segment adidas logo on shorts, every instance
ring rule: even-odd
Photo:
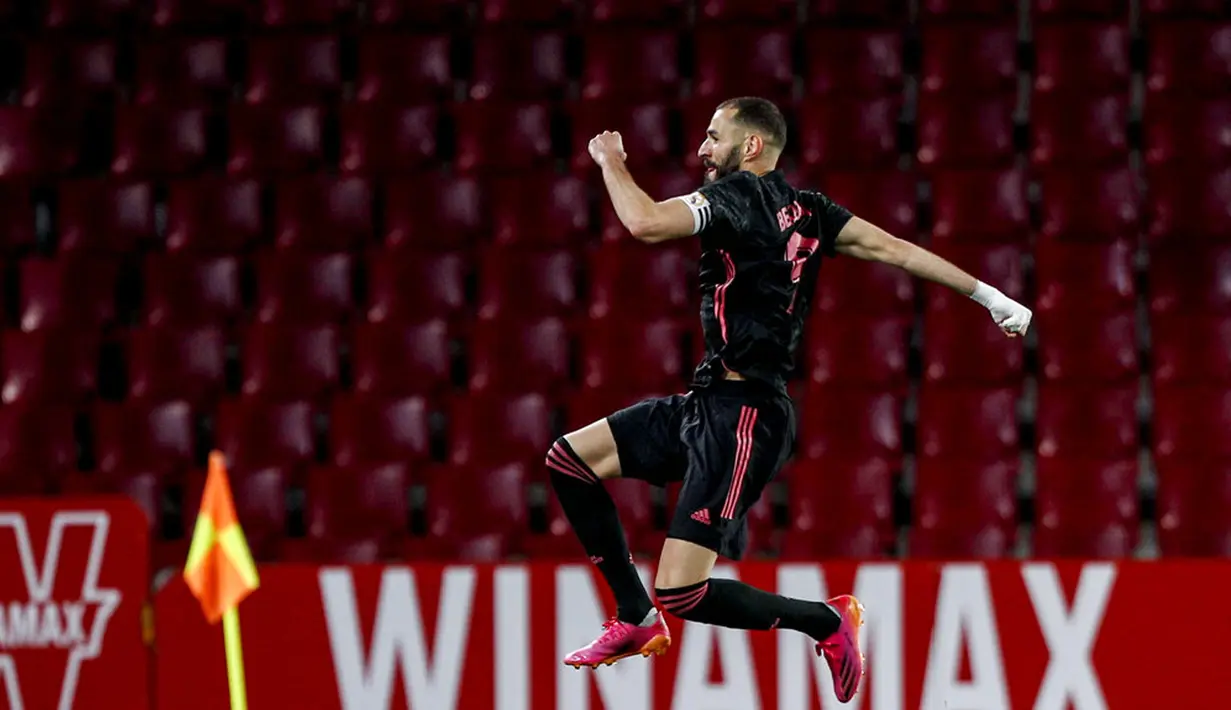
[[[711,521],[708,509],[700,509],[693,513],[690,517],[696,521],[706,525],[710,525]]]

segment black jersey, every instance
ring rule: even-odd
[[[834,255],[835,239],[852,214],[819,192],[795,190],[777,169],[760,177],[746,170],[730,174],[683,198],[693,211],[696,232],[700,237],[702,252],[698,271],[702,297],[701,316],[707,353],[694,372],[694,386],[705,387],[728,370],[784,391],[813,297],[822,258]]]

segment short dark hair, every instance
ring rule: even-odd
[[[787,138],[787,126],[783,114],[773,102],[759,97],[740,97],[727,100],[718,106],[719,110],[733,108],[736,112],[734,119],[747,127],[761,132],[769,144],[781,150],[785,147]]]

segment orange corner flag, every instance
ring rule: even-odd
[[[223,453],[216,451],[210,453],[207,479],[184,573],[187,584],[201,604],[207,620],[212,624],[218,622],[226,612],[234,610],[241,601],[259,586],[257,570],[236,515],[233,499],[227,478]]]

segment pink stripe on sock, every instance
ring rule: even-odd
[[[697,606],[707,593],[708,589],[708,581],[697,593],[685,600],[678,603],[677,607],[673,610],[676,615],[681,615],[689,611]]]
[[[569,454],[561,445],[557,443],[553,447],[550,453],[554,452],[559,461],[564,464],[569,466],[580,474],[597,482],[598,478],[580,461],[576,457]]]
[[[547,466],[552,469],[567,476],[573,477],[587,484],[593,484],[593,481],[583,477],[572,471],[559,465],[552,461],[548,461]]]
[[[588,482],[593,483],[598,481],[597,477],[574,461],[556,444],[548,453],[549,466],[553,464],[555,468]]]
[[[756,409],[749,407],[743,407],[737,431],[737,440],[736,457],[731,485],[721,514],[723,518],[730,519],[734,517],[745,476],[747,466],[751,455],[753,440],[753,435],[757,414]]]
[[[663,600],[660,596],[660,601],[662,601],[664,608],[674,612],[683,609],[693,608],[706,593],[709,585],[707,584],[701,588],[692,592],[682,595],[678,598],[667,600]]]

